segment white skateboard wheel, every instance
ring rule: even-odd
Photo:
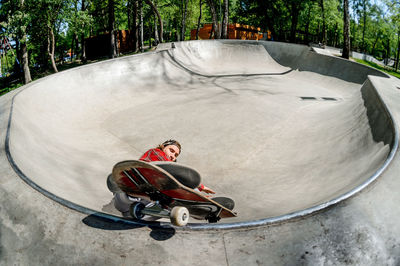
[[[186,207],[176,206],[171,211],[170,215],[170,219],[172,224],[178,226],[184,226],[188,223],[189,217],[189,212],[187,208]]]

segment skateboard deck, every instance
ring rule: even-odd
[[[174,168],[178,168],[178,173],[184,173],[189,171],[192,174],[198,175],[198,179],[197,186],[200,181],[200,176],[196,171],[185,166],[179,165],[175,163],[169,163],[158,166],[156,164],[135,160],[121,161],[115,165],[112,172],[112,178],[119,188],[130,196],[135,197],[139,197],[157,202],[165,209],[170,209],[177,206],[182,206],[188,209],[190,216],[197,219],[205,219],[211,222],[215,222],[222,218],[236,217],[238,215],[228,208],[213,200],[205,196],[201,193],[189,187],[184,185],[168,172],[163,169]],[[182,182],[189,185],[197,184],[195,182],[187,181],[183,180]]]

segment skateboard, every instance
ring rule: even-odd
[[[157,217],[169,218],[172,224],[178,226],[182,226],[186,225],[190,217],[197,219],[204,219],[211,223],[217,222],[222,218],[237,217],[236,213],[232,211],[235,202],[232,199],[223,197],[209,198],[194,189],[200,184],[200,175],[193,169],[176,163],[168,162],[154,162],[150,163],[136,160],[118,162],[113,168],[111,180],[117,187],[131,197],[138,197],[146,200],[150,200],[153,204],[146,205],[140,202],[135,202],[130,205],[130,214],[135,218],[140,220],[146,215]]]

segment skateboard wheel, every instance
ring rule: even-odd
[[[107,186],[110,192],[117,193],[117,192],[121,192],[121,190],[115,182],[111,174],[110,174],[107,179]]]
[[[186,207],[176,206],[171,211],[170,215],[170,219],[172,224],[178,226],[184,226],[188,223],[189,217],[189,212],[187,208]]]
[[[143,215],[142,211],[145,207],[145,205],[144,204],[140,202],[137,202],[130,205],[130,212],[131,216],[137,219],[141,219],[144,217],[144,213]]]

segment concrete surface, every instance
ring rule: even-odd
[[[399,265],[400,248],[398,219],[399,159],[397,155],[390,161],[396,149],[395,127],[399,120],[399,81],[374,70],[336,58],[317,54],[302,46],[265,42],[205,42],[176,43],[175,49],[164,48],[155,53],[112,60],[67,71],[41,80],[1,97],[1,137],[5,142],[10,110],[13,105],[9,136],[10,154],[18,168],[37,185],[59,197],[94,210],[92,215],[76,212],[42,195],[21,180],[7,161],[5,149],[1,150],[0,264],[123,264],[127,265],[156,264],[179,265],[197,264],[226,265]],[[179,139],[183,145],[183,152],[178,162],[193,166],[202,173],[204,183],[216,189],[219,195],[229,195],[235,199],[240,217],[225,222],[230,223],[263,220],[322,205],[377,179],[354,197],[311,215],[281,223],[266,223],[262,226],[232,230],[197,231],[165,228],[106,220],[93,215],[97,212],[115,213],[110,208],[111,195],[105,187],[105,179],[116,161],[138,157],[147,148],[171,137]],[[253,66],[249,57],[257,61]]]

